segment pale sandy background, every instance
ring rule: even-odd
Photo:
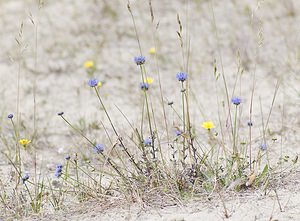
[[[20,107],[21,117],[24,127],[21,133],[24,137],[32,135],[33,127],[33,82],[36,81],[37,120],[38,138],[36,142],[39,162],[47,173],[52,173],[56,163],[63,160],[66,154],[80,151],[89,154],[89,150],[80,148],[74,144],[81,142],[84,146],[84,141],[75,136],[55,113],[63,110],[71,121],[88,125],[95,121],[102,120],[106,122],[103,112],[99,112],[97,100],[86,84],[88,78],[83,67],[83,62],[90,59],[95,60],[98,67],[96,77],[105,82],[101,92],[112,116],[123,136],[127,134],[128,125],[115,106],[119,106],[129,119],[136,127],[140,118],[140,107],[139,72],[132,59],[139,53],[131,18],[125,0],[75,0],[47,0],[39,10],[36,1],[22,0],[0,0],[0,78],[1,82],[0,97],[1,128],[4,137],[11,136],[11,127],[6,118],[8,113],[16,113],[18,60],[19,48],[15,40],[23,21],[22,47]],[[238,90],[243,100],[243,121],[241,129],[246,131],[246,127],[252,84],[252,75],[256,73],[256,84],[254,96],[254,125],[261,126],[261,116],[259,102],[261,100],[264,118],[266,118],[271,104],[276,82],[280,79],[280,86],[270,121],[270,129],[278,141],[271,145],[270,150],[274,160],[278,159],[281,151],[286,155],[293,157],[300,151],[299,145],[300,69],[300,0],[270,0],[266,1],[234,0],[213,1],[203,0],[153,0],[155,21],[161,23],[157,32],[160,46],[159,55],[160,71],[165,99],[179,104],[180,91],[175,78],[176,73],[181,70],[181,53],[177,34],[178,26],[175,14],[179,14],[185,26],[186,9],[188,11],[191,42],[190,80],[193,93],[198,100],[192,99],[192,120],[200,135],[205,134],[200,127],[202,121],[209,119],[218,121],[216,92],[213,74],[213,63],[215,58],[221,71],[220,61],[218,53],[221,52],[228,85],[231,91],[237,70],[237,51],[239,51],[244,71],[241,86]],[[112,206],[98,205],[96,201],[82,204],[71,203],[69,207],[54,214],[52,210],[44,211],[46,220],[214,220],[223,220],[221,201],[215,195],[211,203],[205,199],[180,206],[150,207],[141,208],[140,204],[134,205]],[[280,213],[273,191],[267,196],[262,196],[259,191],[247,193],[229,193],[226,197],[227,207],[232,216],[229,220],[269,220],[272,213],[274,220],[300,220],[299,172],[277,183],[279,196],[285,211]],[[153,96],[158,95],[157,77],[155,73],[154,59],[148,53],[148,49],[153,46],[152,29],[147,0],[135,0],[131,5],[135,17],[143,51],[147,58],[147,70],[157,83],[153,85]],[[105,135],[101,129],[96,131],[85,131],[98,140],[104,140]],[[35,67],[35,27],[30,20],[30,16],[37,26],[37,64]],[[0,169],[1,176],[11,170],[3,160]],[[214,11],[219,34],[218,42],[214,30],[212,7]],[[219,82],[218,94],[221,101],[223,90]],[[29,169],[32,165],[30,155],[25,164]],[[167,114],[171,115],[172,111],[167,108]],[[160,102],[153,101],[158,107]],[[256,149],[260,141],[258,136]],[[168,121],[172,125],[172,117]],[[189,2],[187,9],[185,2]]]

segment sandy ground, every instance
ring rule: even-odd
[[[16,112],[17,94],[17,75],[20,64],[20,109],[23,128],[21,135],[25,137],[31,135],[34,128],[33,119],[34,108],[33,89],[36,80],[37,125],[38,137],[37,143],[39,164],[47,171],[51,173],[56,163],[68,153],[72,154],[77,143],[85,143],[74,135],[55,113],[63,111],[72,122],[85,127],[98,119],[106,122],[105,116],[98,110],[99,105],[86,84],[88,78],[82,65],[85,60],[95,60],[98,68],[96,76],[105,83],[101,92],[113,118],[117,122],[123,137],[129,127],[125,120],[115,106],[119,107],[135,126],[140,118],[139,72],[132,60],[139,52],[130,15],[125,0],[106,1],[102,0],[87,1],[81,0],[46,0],[39,10],[35,1],[23,0],[0,0],[0,74],[1,86],[0,90],[1,132],[7,137],[11,136],[11,127],[6,118],[8,113]],[[188,10],[191,42],[190,77],[192,92],[195,98],[190,103],[195,108],[191,110],[192,121],[200,135],[205,133],[200,129],[201,122],[208,119],[218,122],[217,104],[217,94],[224,94],[220,81],[215,86],[213,72],[213,63],[216,58],[218,70],[221,70],[219,51],[222,56],[224,70],[230,90],[233,86],[238,65],[238,50],[244,71],[238,90],[243,100],[244,123],[246,122],[251,93],[253,74],[256,76],[254,99],[254,124],[261,125],[260,100],[262,105],[263,116],[266,120],[271,105],[276,83],[281,82],[269,125],[272,135],[278,139],[270,148],[270,152],[276,161],[281,154],[295,157],[299,152],[299,140],[300,122],[299,118],[300,96],[299,82],[300,56],[299,26],[300,20],[300,0],[273,1],[233,0],[224,1],[190,0],[187,9],[183,1],[153,0],[155,22],[159,22],[158,34],[159,44],[159,61],[163,89],[165,100],[177,102],[181,92],[175,85],[175,75],[181,68],[181,53],[177,34],[178,26],[175,14],[179,14],[185,27],[186,10]],[[113,205],[106,207],[95,202],[79,204],[74,203],[71,207],[59,212],[44,211],[44,220],[220,220],[224,219],[222,203],[218,197],[213,197],[212,203],[204,199],[179,206],[153,207],[131,204],[122,207]],[[287,177],[277,189],[284,212],[280,212],[279,207],[273,192],[266,196],[256,191],[225,196],[227,209],[232,216],[227,220],[300,220],[299,172]],[[144,0],[131,3],[141,41],[142,48],[147,57],[147,73],[155,73],[154,59],[146,53],[153,44],[151,24],[148,6],[148,2]],[[1,155],[0,175],[6,174],[9,169]],[[92,132],[86,131],[99,139],[104,139],[105,135],[101,130]],[[215,34],[212,7],[218,31],[218,41]],[[158,96],[158,84],[153,84],[153,96]],[[24,25],[20,36],[19,31],[22,21]],[[241,127],[242,132],[247,129],[246,124]],[[24,165],[32,165],[30,158]],[[167,114],[172,115],[172,110],[167,109]],[[21,43],[21,47],[16,43],[15,38]],[[38,34],[36,43],[35,36],[36,29]],[[158,80],[156,74],[153,74],[154,80]],[[160,104],[154,100],[154,106]]]

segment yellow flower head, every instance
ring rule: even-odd
[[[102,86],[102,82],[100,80],[97,85],[98,88],[101,88]]]
[[[145,79],[145,83],[152,84],[154,80],[153,78],[149,77],[148,77]]]
[[[94,61],[89,60],[89,61],[84,62],[84,66],[83,64],[84,68],[88,69],[96,67],[95,66],[95,65]]]
[[[149,50],[149,54],[155,54],[156,53],[156,49],[153,47],[152,46]]]
[[[207,122],[203,122],[202,127],[208,130],[213,129],[211,128],[215,128],[215,127],[212,121],[205,121]]]
[[[23,146],[24,147],[26,147],[30,142],[31,144],[31,141],[27,139],[20,139],[19,142],[19,144]]]

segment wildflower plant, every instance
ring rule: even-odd
[[[186,73],[184,72],[180,72],[176,74],[176,77],[178,81],[184,82],[187,78],[188,77]]]
[[[140,88],[143,90],[147,91],[149,88],[149,84],[147,83],[140,83]]]
[[[63,168],[62,164],[58,164],[56,167],[56,169],[54,175],[55,177],[59,178],[62,174],[62,168]]]
[[[94,148],[94,152],[98,154],[103,152],[104,150],[104,145],[102,144],[96,144]]]
[[[95,78],[93,78],[88,81],[88,85],[91,87],[95,87],[98,86],[99,81]]]
[[[135,58],[134,56],[134,61],[136,64],[137,65],[143,65],[145,63],[146,59],[144,56],[136,56]]]
[[[20,139],[19,142],[19,144],[23,146],[24,148],[28,147],[26,146],[31,143],[31,141],[27,139]]]
[[[155,47],[151,47],[148,52],[149,52],[149,54],[153,55],[157,52],[156,51]]]
[[[213,122],[211,121],[207,121],[202,123],[202,127],[205,129],[210,130],[214,128],[215,128],[215,126]]]
[[[55,210],[60,208],[64,194],[74,191],[80,201],[90,197],[95,198],[115,197],[114,195],[135,201],[146,199],[145,195],[152,191],[158,191],[165,195],[173,195],[180,200],[198,194],[212,194],[217,191],[233,186],[235,190],[247,189],[253,186],[269,185],[272,169],[268,160],[264,163],[272,146],[266,133],[267,123],[263,122],[262,135],[257,141],[252,139],[252,130],[258,130],[257,123],[253,124],[251,110],[249,120],[244,121],[242,109],[247,105],[247,101],[238,97],[231,97],[230,94],[236,94],[235,86],[229,89],[224,73],[219,74],[216,65],[214,69],[215,83],[223,79],[225,94],[217,97],[223,101],[218,103],[218,111],[223,109],[225,117],[219,112],[213,114],[218,115],[218,121],[202,121],[198,114],[195,119],[191,120],[190,108],[192,107],[190,95],[191,91],[190,81],[197,78],[189,68],[189,38],[188,33],[184,33],[179,14],[177,20],[179,27],[177,32],[182,53],[182,63],[178,69],[183,71],[173,73],[172,81],[175,86],[177,98],[170,102],[162,92],[163,85],[160,80],[158,56],[159,52],[155,46],[149,50],[149,63],[143,55],[136,27],[135,29],[140,51],[138,56],[134,57],[130,64],[135,67],[132,74],[136,83],[136,89],[139,93],[141,108],[140,122],[131,123],[123,113],[121,108],[118,108],[128,123],[132,131],[119,131],[119,122],[113,119],[107,102],[112,102],[113,98],[109,94],[107,99],[99,92],[99,88],[106,87],[95,76],[97,69],[94,61],[87,61],[82,65],[90,78],[87,82],[88,90],[92,91],[95,99],[98,103],[100,112],[106,119],[102,122],[101,137],[76,126],[70,121],[67,113],[61,112],[57,113],[57,118],[61,119],[78,135],[82,138],[77,150],[64,157],[64,163],[56,165],[52,170],[47,187],[41,182],[36,182],[37,178],[23,171],[24,164],[21,159],[22,146],[26,149],[32,140],[20,138],[20,133],[14,122],[14,114],[7,115],[7,121],[11,122],[14,133],[15,159],[9,161],[16,169],[17,178],[16,187],[20,182],[28,193],[32,207],[37,211],[42,207],[41,203],[44,187],[51,193],[50,200]],[[151,75],[157,73],[155,79],[149,76],[146,68],[152,63],[152,59],[156,61],[157,69]],[[159,88],[161,95],[158,102],[162,106],[162,111],[152,101],[157,98],[154,88]],[[241,135],[244,126],[249,131],[249,135]],[[251,145],[255,144],[257,154],[252,153]],[[36,197],[33,196],[30,185],[34,186]],[[128,8],[134,20],[129,2]],[[168,111],[164,110],[164,105],[168,105]],[[260,145],[254,142],[262,140]],[[207,115],[203,119],[209,119]]]
[[[97,69],[95,62],[92,60],[88,60],[84,62],[83,67],[85,68],[86,72],[90,78],[93,77]]]

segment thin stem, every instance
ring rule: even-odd
[[[185,111],[185,102],[184,95],[185,97],[184,92],[185,94],[184,84],[182,80],[181,85],[182,101],[182,111],[183,119],[182,117],[183,121],[183,131],[184,135],[186,131],[185,118],[186,120]],[[183,162],[185,162],[186,155],[185,154],[186,150],[185,141],[186,143],[186,138],[187,137],[183,136]]]
[[[228,109],[228,114],[231,128],[232,138],[233,136],[233,129],[232,125],[231,112],[230,101],[228,89],[226,80],[225,75],[225,74],[222,57],[221,48],[222,47],[218,47],[218,53],[221,65],[221,73],[224,85],[225,92],[226,94],[226,98]],[[213,11],[212,0],[210,3],[213,19],[214,28],[218,46],[220,41],[219,38],[218,30],[215,18],[214,9]],[[226,125],[227,127],[227,122]]]
[[[151,19],[152,24],[151,29],[152,27],[152,33],[153,37],[154,47],[156,51],[154,55],[156,71],[157,73],[159,87],[160,95],[160,99],[163,111],[164,122],[165,126],[165,131],[166,129],[168,143],[170,143],[170,139],[169,135],[168,124],[166,114],[165,105],[163,97],[162,85],[161,82],[160,71],[159,66],[157,52],[158,54],[158,48],[157,37],[156,32],[154,28],[155,24],[154,23],[154,15],[151,0],[149,0],[149,4]]]
[[[130,12],[132,19],[133,23],[136,36],[136,37],[138,44],[140,52],[141,56],[142,55],[142,51],[140,42],[139,37],[137,30],[137,29],[134,17],[131,9],[129,0],[128,1],[127,7],[129,12]]]
[[[237,149],[236,144],[237,140],[237,136],[236,132],[237,128],[237,119],[238,105],[236,105],[235,113],[234,117],[234,121],[233,136],[233,154],[236,155],[237,155]]]
[[[19,134],[17,130],[16,126],[12,118],[11,121],[13,128],[16,140],[16,144],[15,157],[15,164],[17,165],[21,175],[22,172],[21,169],[21,156],[20,151],[19,138]],[[18,176],[16,176],[16,185],[18,185],[20,180]]]
[[[147,92],[145,88],[144,90],[144,94],[146,106],[147,116],[148,118],[149,128],[151,139],[152,155],[154,160],[156,158],[155,153],[154,138],[153,129],[152,131],[151,117],[149,109],[149,105]],[[142,80],[143,83],[146,83],[146,80],[144,79],[147,79],[145,67],[142,65],[140,65],[140,68]]]
[[[78,129],[73,126],[67,119],[66,120],[62,114],[61,117],[69,126],[83,137],[94,147],[95,147],[95,144],[88,138]],[[119,170],[115,164],[111,159],[110,157],[106,156],[101,152],[100,153],[107,161],[113,168],[121,177],[125,178],[125,177]]]
[[[112,127],[112,128],[120,143],[125,152],[137,169],[141,172],[142,172],[142,170],[135,161],[133,157],[128,151],[126,147],[124,145],[122,139],[117,132],[107,111],[103,102],[101,98],[98,90],[97,87],[94,87],[98,98],[103,109]]]

